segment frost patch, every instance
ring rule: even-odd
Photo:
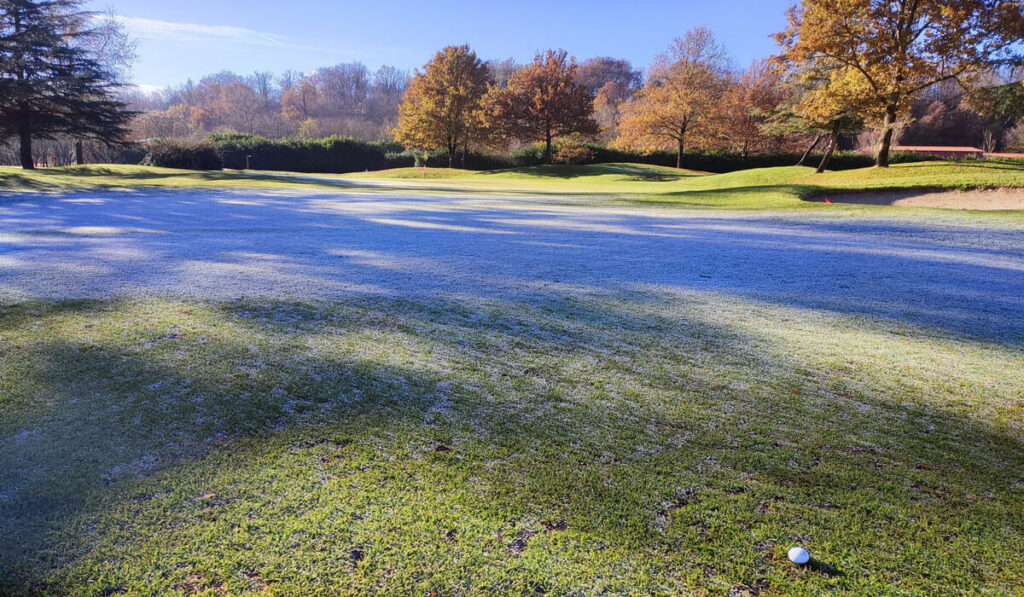
[[[108,483],[117,479],[131,475],[139,477],[144,477],[155,466],[159,459],[156,455],[146,455],[128,463],[116,465],[105,474],[103,478],[104,482]]]
[[[24,441],[34,436],[41,435],[43,431],[40,429],[34,429],[30,430],[24,430],[13,436],[13,439],[18,442]]]
[[[425,425],[431,425],[436,424],[438,417],[446,416],[451,407],[451,402],[449,396],[452,386],[452,381],[442,381],[437,384],[435,390],[436,400],[427,411],[424,422]]]

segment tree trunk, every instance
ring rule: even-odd
[[[678,144],[677,149],[677,169],[681,169],[682,165],[682,155],[685,149],[685,140],[686,126],[684,123],[680,128],[679,132],[679,136],[677,140]]]
[[[449,169],[454,168],[454,163],[455,155],[457,151],[457,145],[449,145],[448,148],[449,160],[448,165]]]
[[[546,146],[544,158],[544,162],[550,164],[552,161],[552,135],[549,127],[546,132]]]
[[[798,162],[795,166],[802,166],[813,150],[817,146],[821,140],[823,135],[822,136],[819,132],[812,143],[803,154]]]
[[[886,109],[884,124],[884,129],[876,158],[876,167],[885,168],[889,168],[889,156],[896,120],[896,105],[889,105]]]
[[[31,130],[27,124],[22,124],[19,129],[20,145],[20,160],[22,168],[28,170],[36,169],[33,158]]]
[[[833,129],[828,143],[826,151],[816,171],[817,174],[823,173],[827,167],[829,163],[837,145],[840,128],[840,126],[838,122],[833,125]]]
[[[75,145],[75,161],[76,165],[85,165],[84,154],[84,145],[82,140],[76,140]]]

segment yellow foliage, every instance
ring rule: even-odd
[[[918,0],[911,2],[900,0],[804,0],[789,12],[789,28],[775,37],[784,49],[782,59],[796,65],[809,65],[823,75],[822,88],[807,99],[800,108],[811,119],[822,119],[844,107],[855,109],[866,119],[879,124],[884,132],[877,164],[887,166],[888,148],[897,120],[906,116],[910,102],[928,87],[942,81],[955,80],[966,86],[972,85],[983,71],[999,60],[1020,55],[1019,37],[1024,11],[1020,0]]]
[[[423,72],[417,71],[406,91],[399,109],[399,125],[392,131],[395,139],[410,149],[428,150],[442,148],[447,149],[451,161],[459,147],[465,148],[468,143],[482,140],[483,130],[480,121],[481,101],[487,90],[489,78],[486,66],[467,45],[446,47],[437,53],[425,66]]]

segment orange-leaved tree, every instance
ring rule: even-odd
[[[398,126],[393,132],[395,139],[410,149],[428,150],[442,148],[448,152],[449,167],[453,166],[457,151],[461,146],[465,151],[470,142],[478,139],[482,130],[480,114],[481,102],[488,88],[489,72],[485,64],[468,45],[443,47],[425,66],[421,73],[418,69],[406,90],[399,108]]]
[[[887,167],[893,134],[899,120],[908,113],[911,101],[928,87],[947,80],[955,80],[965,87],[972,86],[979,74],[994,65],[1019,56],[1024,7],[1019,0],[802,0],[801,4],[790,9],[788,30],[774,36],[783,48],[782,58],[793,63],[825,62],[829,66],[825,88],[855,96],[864,117],[878,126],[882,133],[876,156],[876,166]]]
[[[702,27],[690,31],[682,38],[677,38],[668,51],[657,58],[651,68],[647,83],[622,109],[619,138],[615,144],[625,148],[646,151],[673,149],[677,150],[677,167],[681,167],[682,155],[689,141],[701,145],[713,136],[713,127],[720,112],[722,97],[729,84],[730,61],[722,46],[717,43],[709,30]]]
[[[288,119],[294,121],[303,121],[315,117],[319,112],[323,103],[323,99],[315,84],[307,78],[291,86],[285,90],[281,98],[282,114]]]
[[[485,121],[494,134],[503,138],[545,143],[545,161],[551,161],[553,139],[569,135],[593,136],[599,132],[600,127],[593,117],[593,101],[586,88],[576,81],[577,63],[563,50],[549,50],[542,54],[538,54],[532,62],[510,75],[507,87],[499,89],[493,86],[485,98]]]
[[[753,62],[737,81],[728,86],[721,103],[722,143],[727,148],[738,151],[745,157],[752,151],[779,151],[785,143],[785,136],[767,133],[763,126],[774,109],[786,99],[787,93],[781,70],[775,67],[767,60],[759,60]]]

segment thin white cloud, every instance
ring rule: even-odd
[[[149,94],[159,92],[167,88],[166,86],[155,85],[140,83],[135,83],[131,85],[142,93]]]
[[[217,41],[275,48],[284,48],[318,52],[331,52],[336,51],[329,48],[314,46],[283,36],[234,26],[173,22],[126,16],[118,16],[119,21],[131,32],[144,38],[155,38],[177,40],[194,40]]]

